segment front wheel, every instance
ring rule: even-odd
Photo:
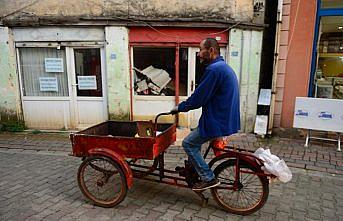
[[[212,188],[211,191],[212,195],[215,200],[222,208],[231,213],[236,214],[243,215],[247,215],[255,212],[263,206],[267,200],[269,192],[269,183],[267,177],[265,176],[254,174],[257,172],[257,168],[248,163],[244,161],[240,160],[238,169],[236,165],[236,159],[231,159],[222,163],[215,168],[214,173],[217,178],[221,183],[218,187]],[[235,180],[235,171],[239,169],[239,180]]]
[[[127,191],[127,185],[125,176],[123,171],[118,163],[109,158],[105,157],[97,157],[90,157],[83,161],[79,168],[77,178],[80,189],[85,196],[89,199],[96,205],[103,207],[113,207],[121,202],[125,198]]]

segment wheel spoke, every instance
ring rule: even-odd
[[[79,169],[78,176],[79,185],[81,189],[85,196],[91,200],[96,204],[102,206],[113,206],[122,201],[126,195],[127,189],[125,180],[125,176],[118,169],[118,165],[110,160],[111,159],[93,157],[85,160],[81,165]]]
[[[214,172],[215,172],[216,177],[220,180],[221,184],[219,187],[212,189],[212,194],[217,203],[229,212],[237,214],[246,215],[251,213],[257,210],[262,207],[266,200],[268,196],[268,181],[265,177],[255,174],[256,170],[253,166],[244,162],[240,163],[240,165],[236,168],[236,160],[232,159],[224,162],[222,164],[218,165]],[[240,178],[237,185],[235,189],[231,188],[234,186],[235,178],[235,170],[238,168],[246,172],[239,172]]]
[[[245,196],[246,206],[247,207],[251,205],[251,201],[248,200],[248,197],[247,197],[245,192],[243,191],[242,190],[242,195],[244,195]]]

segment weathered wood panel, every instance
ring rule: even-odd
[[[241,130],[244,132],[253,132],[254,123],[257,109],[257,104],[259,84],[260,66],[261,55],[262,37],[262,32],[260,31],[234,29],[230,31],[229,44],[229,64],[235,71],[239,80],[240,90],[240,98],[241,120]]]

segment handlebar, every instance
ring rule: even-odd
[[[160,113],[155,117],[154,126],[154,131],[155,129],[154,134],[155,138],[156,137],[157,127],[157,123],[158,119],[160,116],[169,115],[174,115],[178,113],[176,112],[170,112],[172,111],[168,112]]]

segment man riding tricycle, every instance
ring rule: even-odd
[[[250,214],[261,208],[267,200],[269,192],[269,186],[268,175],[262,169],[263,164],[261,160],[249,152],[224,145],[218,138],[236,133],[240,128],[239,97],[239,87],[235,73],[225,62],[219,53],[219,46],[216,40],[211,37],[201,42],[199,56],[201,62],[207,65],[200,83],[191,96],[185,101],[174,107],[170,112],[157,115],[154,122],[148,121],[121,122],[117,121],[108,121],[71,135],[74,156],[84,158],[78,172],[78,183],[83,194],[95,204],[104,207],[112,207],[118,204],[124,199],[128,189],[132,187],[134,178],[142,179],[182,187],[190,188],[201,197],[204,204],[208,201],[202,193],[209,188],[214,199],[225,210],[232,213],[244,215]],[[199,121],[199,126],[194,130],[183,140],[182,145],[189,158],[183,164],[171,170],[165,168],[164,155],[168,147],[176,141],[176,124],[158,123],[158,118],[163,115],[189,111],[202,107],[202,115]],[[205,160],[211,148],[215,153],[215,157],[207,163]],[[204,155],[201,155],[201,146],[206,142],[210,143]],[[138,164],[140,159],[151,160],[151,165]]]

